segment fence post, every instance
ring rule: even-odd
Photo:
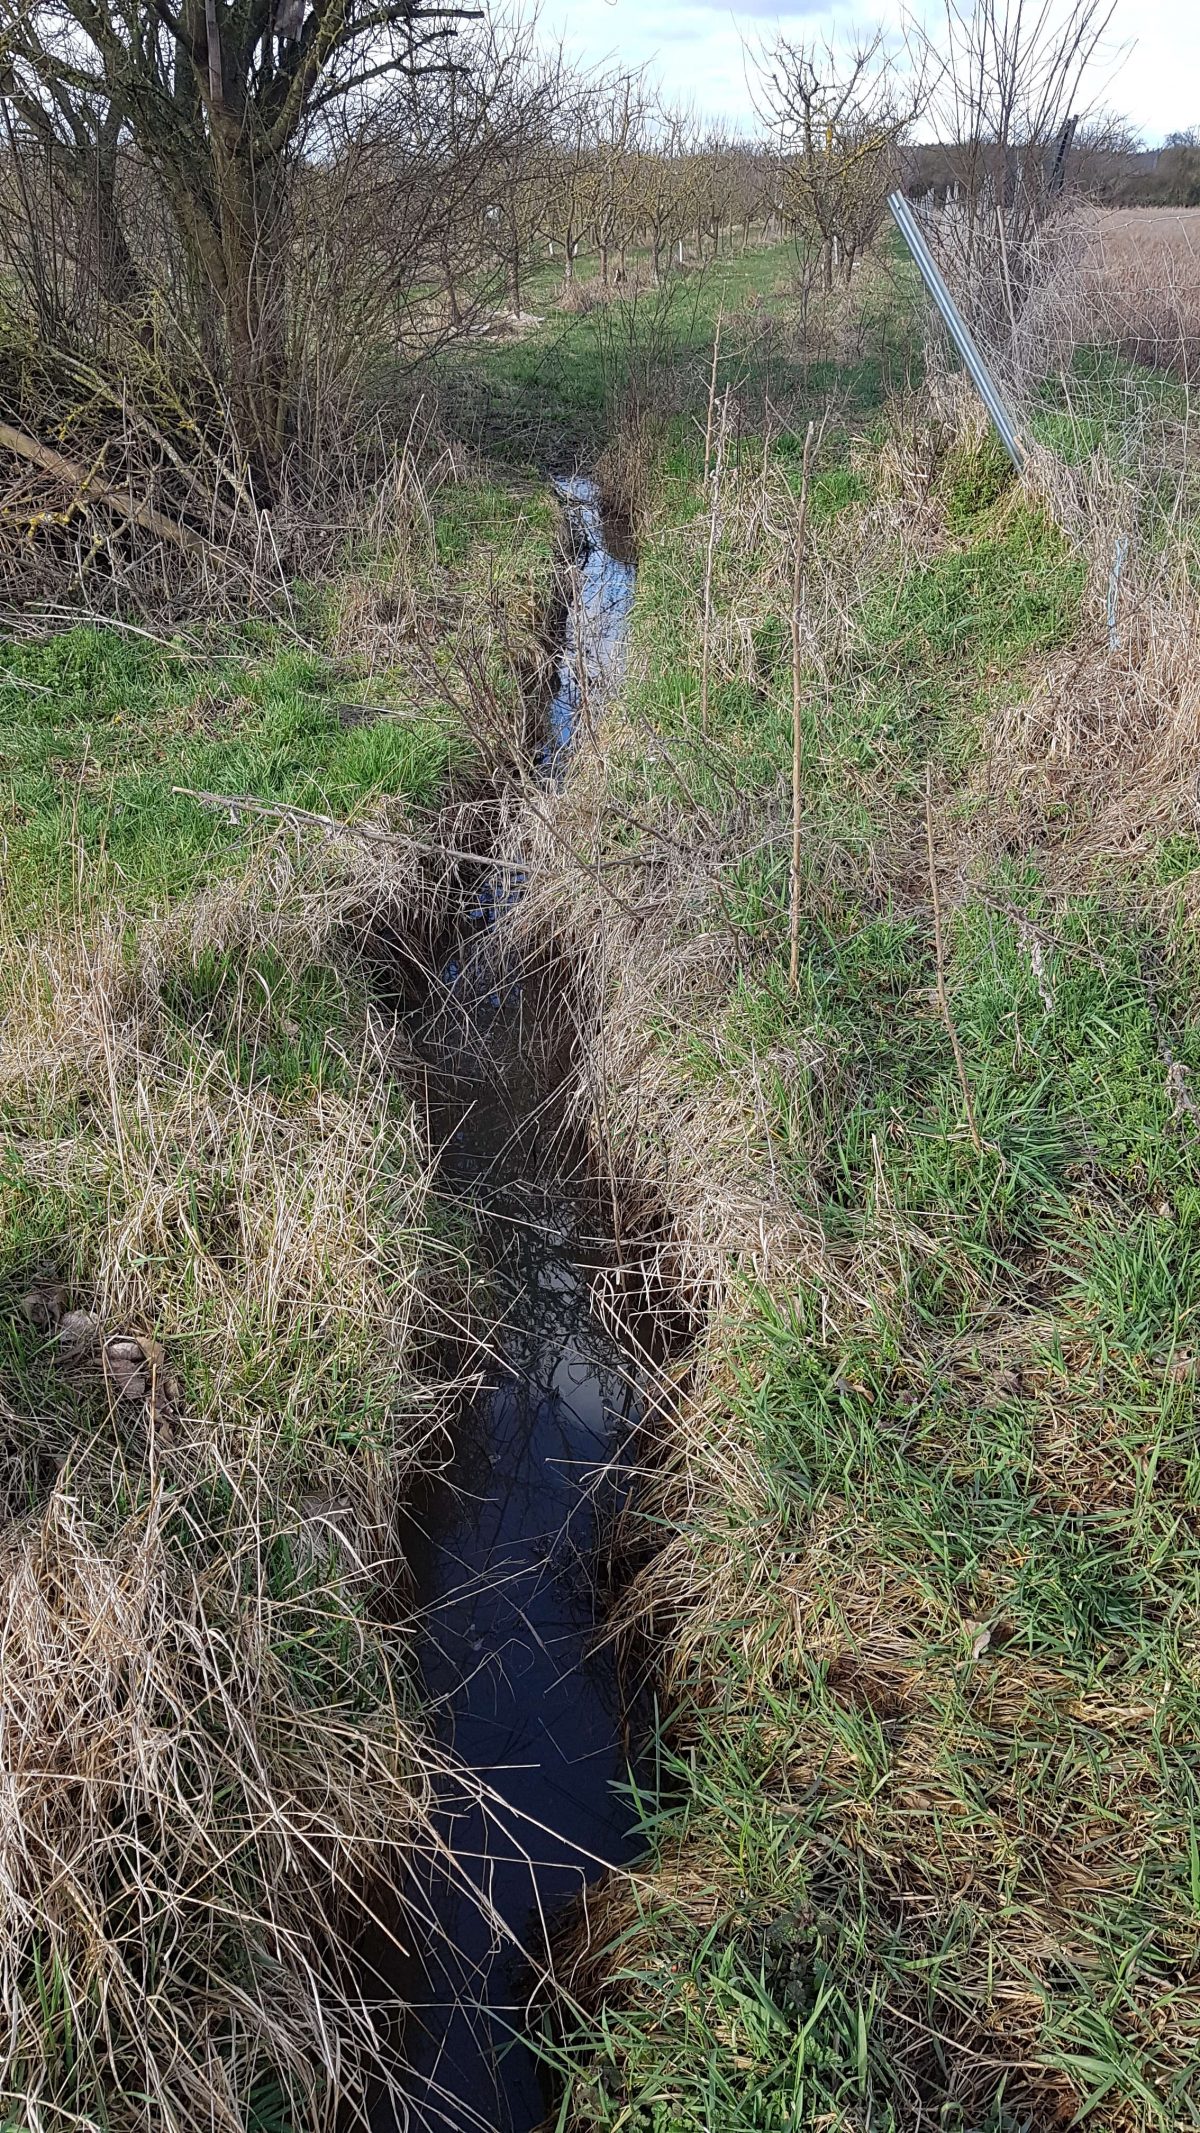
[[[1121,534],[1117,537],[1109,576],[1106,607],[1109,651],[1114,652],[1119,649],[1118,613],[1118,599],[1121,574],[1128,554],[1129,544],[1128,536]]]
[[[1018,474],[1025,471],[1026,451],[1015,425],[935,261],[906,197],[898,191],[889,195],[888,206],[970,376],[977,389],[998,434]]]

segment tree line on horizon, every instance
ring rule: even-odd
[[[1066,190],[1112,204],[1189,204],[1200,197],[1200,134],[1146,151],[1118,121],[1085,116],[1075,127],[1065,167],[1054,168],[1055,139],[1079,108],[1088,71],[1113,12],[1107,0],[1075,0],[1054,28],[1021,0],[947,0],[943,32],[897,49],[880,31],[840,46],[778,35],[752,54],[758,131],[739,138],[669,103],[644,70],[583,70],[540,42],[534,22],[494,18],[454,0],[34,0],[0,0],[0,420],[22,437],[86,369],[121,399],[155,399],[168,458],[188,427],[223,422],[258,496],[275,495],[286,462],[314,446],[381,357],[404,366],[527,305],[533,276],[544,300],[548,268],[568,303],[583,268],[604,290],[653,283],[759,241],[792,241],[798,275],[828,288],[849,275],[880,225],[892,186],[965,204],[964,284],[993,273],[997,206],[1009,293],[1052,195]],[[932,108],[942,140],[913,142]]]

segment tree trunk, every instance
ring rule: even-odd
[[[125,305],[135,300],[143,285],[121,222],[117,199],[117,144],[124,114],[114,100],[97,131],[94,153],[82,159],[77,270],[77,300],[83,308],[99,310],[107,304]]]
[[[447,245],[444,243],[440,246],[442,270],[450,323],[456,332],[461,329],[463,321],[458,297],[457,280],[452,259]]]
[[[284,176],[281,164],[256,153],[245,135],[218,123],[213,133],[214,217],[178,216],[196,253],[201,289],[206,282],[218,309],[223,330],[227,392],[237,443],[261,499],[270,500],[277,494],[288,421],[288,391],[283,270],[285,251],[283,203]]]

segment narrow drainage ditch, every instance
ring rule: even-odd
[[[520,893],[520,880],[500,869],[485,873],[452,956],[408,1027],[428,1074],[432,1122],[444,1183],[467,1208],[489,1263],[498,1324],[489,1371],[460,1418],[451,1467],[414,1508],[407,1548],[423,1625],[422,1680],[442,1735],[468,1781],[443,1789],[436,1814],[443,1861],[421,1874],[414,1901],[424,1942],[419,1979],[406,1981],[406,2094],[375,2112],[374,2133],[532,2133],[548,2113],[546,2085],[524,2029],[530,1991],[549,1973],[552,1926],[589,1881],[633,1856],[626,1714],[612,1656],[596,1650],[595,1549],[602,1520],[620,1498],[620,1448],[639,1416],[639,1354],[596,1310],[596,1281],[614,1275],[615,1241],[582,1151],[562,1114],[566,1068],[562,972],[507,971],[499,916]],[[631,551],[605,517],[595,483],[578,477],[558,484],[576,555],[556,677],[534,766],[546,787],[561,778],[582,716],[612,688],[621,661],[636,577]]]

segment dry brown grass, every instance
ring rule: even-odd
[[[1097,211],[1091,221],[1081,268],[1085,299],[1094,309],[1103,329],[1103,339],[1116,345],[1125,357],[1193,378],[1200,364],[1200,209],[1146,208]]]
[[[407,1640],[375,1611],[395,1572],[395,1509],[414,1467],[436,1457],[451,1387],[445,1343],[466,1297],[458,1254],[433,1244],[425,1215],[430,1168],[413,1112],[397,1100],[385,1036],[348,990],[338,1081],[287,1097],[238,1065],[238,1050],[271,1036],[271,1006],[254,980],[225,1001],[222,1024],[185,1033],[164,1001],[205,951],[250,963],[265,943],[299,972],[375,922],[413,925],[427,873],[412,851],[290,828],[261,844],[254,865],[137,933],[118,909],[32,943],[10,931],[0,952],[0,1094],[23,1205],[61,1209],[52,1263],[31,1268],[48,1298],[46,1340],[26,1347],[30,1419],[8,1410],[0,1469],[9,1520],[0,1539],[0,1782],[0,1993],[7,2039],[0,2095],[31,2133],[88,2125],[242,2131],[258,2109],[313,2130],[364,2122],[369,2091],[399,2068],[394,2010],[364,2003],[344,1951],[394,1883],[425,1824],[432,1756],[420,1729]],[[136,1337],[161,1359],[148,1394],[104,1377],[99,1343],[112,1332]],[[66,1346],[65,1308],[88,1311],[95,1337]]]
[[[717,883],[730,849],[755,840],[756,828],[743,815],[720,823],[688,810],[684,798],[654,821],[648,852],[597,871],[586,863],[607,818],[604,760],[630,738],[618,709],[607,712],[574,764],[566,793],[537,801],[515,827],[514,846],[529,867],[530,882],[515,921],[523,941],[552,934],[571,963],[584,1066],[577,1102],[597,1137],[600,1161],[635,1200],[670,1211],[669,1234],[661,1241],[651,1279],[669,1290],[702,1296],[722,1287],[731,1261],[745,1255],[765,1271],[795,1246],[795,1218],[784,1205],[771,1172],[769,1141],[752,1088],[719,1082],[707,1089],[689,1086],[679,1075],[671,1044],[650,1037],[718,1009],[736,975],[740,946],[721,909]]]
[[[106,1472],[96,1447],[72,1457],[39,1515],[9,1528],[0,1547],[0,1659],[5,1685],[0,1992],[6,2024],[4,2103],[34,2133],[69,2125],[243,2129],[255,2104],[285,2110],[289,2123],[326,2127],[363,2117],[368,2088],[391,2058],[386,2020],[357,2002],[338,1947],[388,1877],[397,1846],[413,1841],[427,1802],[426,1749],[395,1708],[367,1705],[363,1684],[395,1679],[403,1662],[378,1629],[354,1618],[328,1569],[289,1591],[266,1573],[259,1492],[276,1490],[273,1462],[244,1445],[237,1471],[197,1473],[195,1448],[143,1478]],[[215,1531],[205,1494],[225,1482],[240,1512]],[[272,1518],[272,1548],[287,1546],[288,1520]]]

